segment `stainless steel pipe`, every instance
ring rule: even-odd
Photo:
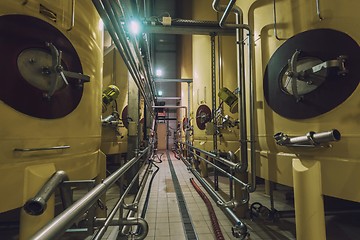
[[[150,171],[146,171],[140,183],[140,188],[137,193],[134,199],[132,204],[139,203],[140,200],[146,184]],[[127,215],[126,219],[133,218],[137,210],[130,210]],[[129,228],[128,226],[124,226],[121,232],[124,236],[125,235],[129,232]],[[139,235],[141,235],[145,232],[143,232]],[[147,231],[146,233],[145,237],[147,235]],[[150,165],[149,166],[150,168]]]
[[[63,232],[64,232],[86,212],[111,186],[128,170],[136,163],[140,160],[143,155],[147,152],[148,148],[147,148],[137,156],[133,158],[103,181],[68,208],[51,221],[33,236],[29,239],[34,240],[41,240],[56,239],[60,237]]]
[[[249,98],[249,102],[250,110],[249,108],[250,128],[250,151],[251,173],[251,183],[248,190],[250,192],[254,192],[256,189],[256,171],[255,148],[255,95],[254,82],[252,74],[253,68],[253,59],[254,55],[253,51],[253,47],[254,42],[253,37],[253,32],[252,28],[248,25],[242,23],[242,12],[240,8],[235,5],[236,0],[230,0],[226,7],[219,5],[219,0],[213,0],[213,7],[215,11],[223,11],[225,7],[224,13],[220,20],[219,25],[224,28],[236,28],[236,34],[238,62],[243,63],[244,65],[243,52],[241,52],[239,44],[243,44],[242,43],[239,38],[240,36],[240,29],[244,29],[248,31],[248,37],[249,41],[248,48],[249,64],[248,62],[249,72],[249,90],[250,95]],[[240,131],[241,135],[240,143],[241,145],[241,161],[243,162],[243,166],[247,165],[248,158],[247,157],[247,148],[246,119],[246,109],[245,78],[238,77],[238,84],[241,95],[241,102],[239,97],[239,109],[241,129]],[[232,10],[236,15],[236,24],[227,24],[226,20]]]
[[[205,154],[205,155],[210,157],[217,161],[218,161],[224,164],[232,169],[236,172],[242,172],[243,167],[240,165],[243,163],[235,163],[214,154],[198,148],[188,144],[185,145],[189,146],[192,149],[201,153]]]
[[[130,73],[141,93],[144,98],[146,104],[149,108],[150,113],[154,116],[154,112],[151,108],[152,103],[154,102],[154,98],[150,99],[144,86],[142,83],[142,78],[139,72],[137,65],[130,47],[125,35],[125,32],[122,25],[115,15],[117,11],[115,8],[115,3],[112,1],[103,0],[102,2],[99,0],[92,0],[93,3],[104,23],[114,43],[125,63]],[[138,59],[138,61],[142,61],[142,59]],[[142,71],[145,72],[145,70]]]
[[[140,169],[137,174],[134,177],[128,186],[125,190],[120,199],[118,200],[106,219],[103,225],[91,239],[94,240],[101,240],[106,231],[109,226],[114,224],[113,219],[115,215],[116,214],[123,203],[125,199],[126,196],[130,190],[137,180],[138,177],[140,173]],[[149,164],[146,170],[147,172],[149,169],[150,164]],[[118,223],[114,225],[120,226],[120,222],[117,222]],[[143,165],[139,168],[141,169]],[[144,162],[143,164],[146,162],[144,160]]]
[[[290,137],[282,132],[276,133],[274,136],[275,141],[276,139],[276,143],[282,146],[315,146],[319,145],[333,141],[339,141],[341,138],[341,133],[336,129],[332,129],[332,130],[325,132],[316,133],[312,131],[308,132],[305,136],[291,137]]]
[[[27,201],[24,206],[24,211],[31,215],[40,215],[45,211],[47,206],[47,202],[56,189],[63,181],[65,181],[70,180],[65,172],[66,171],[56,171],[50,178],[43,186],[35,196]]]
[[[236,225],[232,228],[233,234],[236,237],[240,237],[241,239],[245,239],[249,234],[247,228],[247,227],[235,214],[229,207],[226,207],[222,208],[225,213],[235,224]],[[193,174],[214,200],[215,201],[220,203],[224,203],[226,202],[222,196],[221,196],[215,191],[213,189],[200,175],[197,171],[193,169],[189,162],[187,162],[182,156],[181,158],[182,160],[188,168]]]

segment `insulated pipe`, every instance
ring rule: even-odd
[[[250,105],[250,143],[250,151],[251,173],[251,177],[252,179],[248,191],[253,193],[256,189],[256,171],[255,148],[255,127],[254,123],[255,119],[255,99],[254,82],[252,78],[252,63],[254,54],[253,51],[253,32],[252,28],[248,25],[242,23],[240,16],[242,16],[242,12],[240,8],[236,6],[234,7],[236,0],[230,0],[228,5],[226,6],[225,11],[219,23],[220,26],[224,28],[235,28],[237,33],[237,44],[238,42],[240,34],[239,29],[246,29],[249,33],[248,37],[249,39],[248,52],[249,58],[249,75],[250,101],[249,105]],[[237,16],[236,20],[236,24],[225,24],[226,20],[231,11],[235,12]],[[242,97],[241,108],[245,107],[246,104],[245,87],[242,82],[243,88],[239,90],[242,91]],[[218,6],[220,0],[214,0],[213,6],[216,11],[223,9],[224,8]],[[239,108],[240,121],[246,120],[246,112],[242,108],[243,113],[241,113]],[[241,62],[242,54],[238,47],[238,61]],[[241,146],[246,145],[246,153],[247,151],[247,139],[245,139],[245,142],[241,142]],[[246,123],[245,128],[241,130],[246,131]],[[247,157],[246,160],[241,160],[247,162]],[[240,108],[240,103],[238,107]]]
[[[34,240],[41,240],[56,239],[60,237],[63,232],[64,232],[77,220],[117,181],[128,170],[136,163],[140,160],[143,155],[147,152],[149,148],[144,149],[146,150],[140,151],[139,155],[133,158],[120,168],[104,180],[98,185],[90,191],[68,208],[51,221],[33,236],[29,239]]]
[[[33,215],[41,215],[45,210],[47,206],[47,202],[58,186],[64,181],[68,181],[69,179],[65,171],[56,171],[50,178],[43,186],[35,196],[27,201],[24,206],[24,209],[28,214]]]
[[[225,212],[225,213],[235,224],[235,225],[232,230],[233,230],[233,235],[236,237],[241,237],[241,239],[245,239],[249,234],[247,228],[247,227],[235,214],[229,207],[225,207],[221,209]],[[182,160],[188,168],[193,174],[214,200],[214,201],[219,202],[225,203],[226,202],[223,198],[223,197],[213,190],[211,186],[204,180],[203,179],[198,172],[191,167],[190,163],[186,161],[182,156],[181,158]]]

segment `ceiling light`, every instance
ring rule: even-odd
[[[140,22],[138,20],[134,20],[134,19],[130,21],[129,26],[129,30],[132,34],[136,35],[140,33],[141,27]]]
[[[155,73],[157,77],[161,77],[163,74],[162,69],[156,69],[156,72]]]

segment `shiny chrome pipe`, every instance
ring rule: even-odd
[[[133,204],[137,204],[139,203],[142,196],[143,191],[144,191],[147,180],[150,172],[149,170],[151,165],[149,165],[148,168],[143,177],[140,184],[140,188],[137,193],[132,203]],[[133,218],[135,214],[137,211],[137,209],[133,209],[129,211],[126,218],[127,219]],[[121,232],[121,234],[125,235],[129,233],[129,225],[128,227],[126,223]],[[139,235],[143,235],[145,230],[148,230],[146,229],[142,229],[143,232]],[[146,238],[147,233],[147,231],[145,236]]]
[[[58,238],[92,206],[108,189],[136,163],[138,162],[148,149],[147,147],[145,151],[141,152],[139,155],[133,158],[120,168],[108,177],[68,208],[52,220],[47,224],[33,236],[29,239],[34,240],[41,240],[56,239]]]
[[[144,86],[142,83],[142,78],[140,74],[135,60],[130,47],[128,41],[125,36],[125,32],[122,25],[115,15],[117,11],[116,7],[122,7],[120,6],[114,6],[116,5],[113,1],[101,0],[92,0],[94,5],[102,19],[114,43],[125,63],[132,77],[140,91],[143,97],[145,102],[149,108],[149,110],[154,117],[154,113],[151,106],[155,99],[150,99]],[[143,59],[138,59],[139,62]]]
[[[213,158],[213,159],[222,163],[234,170],[234,171],[239,173],[244,172],[244,167],[243,169],[242,163],[235,163],[228,160],[210,152],[203,150],[188,144],[185,144],[188,146],[193,150],[197,151],[204,154],[209,157]]]
[[[332,129],[332,130],[325,132],[316,133],[312,131],[308,132],[305,136],[291,137],[290,137],[282,132],[277,133],[273,136],[277,144],[283,146],[304,147],[314,147],[318,146],[322,144],[326,144],[333,141],[339,141],[341,138],[341,133],[336,129]]]
[[[243,14],[241,9],[235,5],[236,0],[230,0],[227,6],[219,5],[219,0],[214,0],[212,5],[215,11],[219,12],[224,11],[224,12],[219,23],[220,27],[225,28],[235,28],[236,30],[237,53],[238,59],[238,86],[241,91],[238,96],[240,121],[240,131],[241,157],[242,165],[247,167],[248,162],[247,151],[247,142],[246,109],[246,96],[245,91],[244,63],[243,49],[241,49],[242,45],[242,41],[240,38],[240,29],[244,29],[248,31],[248,35],[249,43],[248,47],[249,63],[249,85],[250,91],[249,102],[250,110],[249,108],[250,117],[250,140],[249,138],[250,146],[251,177],[251,182],[248,191],[253,193],[256,189],[256,170],[255,147],[255,97],[254,80],[252,75],[253,67],[253,59],[254,55],[253,48],[253,29],[248,25],[243,23],[242,18]],[[236,24],[227,24],[226,20],[232,10],[236,15]]]
[[[230,208],[226,206],[225,205],[222,209],[225,213],[235,224],[232,228],[232,232],[234,237],[239,237],[237,238],[245,239],[249,234],[247,228],[247,227],[244,222],[240,220]],[[182,157],[181,158],[183,162],[184,162],[187,167],[193,174],[214,200],[215,201],[220,205],[226,202],[222,196],[221,196],[215,191],[213,189],[200,175],[197,171],[193,169],[190,163]]]
[[[101,240],[104,235],[106,231],[110,225],[114,225],[118,226],[122,223],[120,223],[121,219],[117,222],[114,222],[113,220],[116,214],[123,203],[125,199],[126,196],[130,190],[137,180],[138,177],[140,173],[140,170],[139,170],[132,180],[128,186],[125,190],[120,199],[118,200],[113,208],[109,214],[110,215],[106,218],[104,223],[94,236],[90,239],[95,240]],[[147,171],[149,171],[150,164],[149,164],[146,170]],[[141,169],[143,165],[139,168]],[[144,162],[143,164],[146,162],[144,160]],[[98,221],[97,221],[98,223],[100,222]]]
[[[69,179],[65,171],[56,171],[50,178],[43,186],[35,196],[27,201],[24,206],[24,211],[31,215],[40,215],[45,211],[47,206],[47,202],[56,189],[64,181],[68,181]]]

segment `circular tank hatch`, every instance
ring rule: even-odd
[[[275,112],[284,117],[294,119],[304,119],[318,116],[331,110],[343,103],[354,91],[358,85],[360,77],[360,72],[357,65],[360,61],[360,52],[359,45],[348,35],[342,32],[330,29],[316,29],[300,33],[289,39],[275,51],[266,68],[264,75],[264,95],[268,104]]]
[[[83,92],[83,87],[79,80],[71,77],[65,77],[66,83],[62,79],[59,72],[82,73],[82,68],[79,57],[75,49],[71,43],[57,28],[42,20],[31,16],[19,15],[4,15],[0,17],[0,50],[2,54],[0,61],[0,65],[3,70],[0,80],[0,99],[6,104],[20,112],[34,117],[48,119],[54,119],[64,117],[73,111],[79,105]],[[54,61],[58,62],[59,71],[55,77],[54,73]],[[53,48],[60,55],[57,59],[53,57]]]
[[[204,130],[205,128],[206,123],[210,122],[211,120],[211,112],[210,108],[206,105],[200,105],[197,110],[196,115],[196,121],[197,125],[200,130]]]

